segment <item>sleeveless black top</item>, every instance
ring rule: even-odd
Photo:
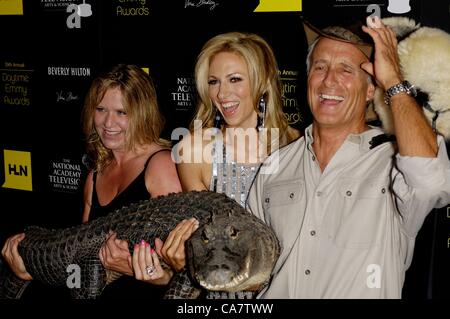
[[[101,206],[98,200],[98,196],[96,190],[96,182],[97,172],[94,172],[93,177],[93,189],[91,207],[89,218],[89,221],[105,215],[116,210],[129,205],[132,203],[138,202],[141,200],[145,200],[150,198],[150,194],[149,194],[145,184],[145,174],[147,166],[153,156],[162,151],[171,151],[167,149],[163,149],[158,151],[157,151],[150,156],[145,163],[143,171],[133,180],[127,188],[126,188],[114,198],[107,205]]]
[[[130,204],[142,200],[150,199],[150,195],[145,185],[145,172],[148,164],[153,156],[159,152],[164,151],[170,151],[170,149],[162,149],[152,154],[145,163],[143,171],[130,183],[130,185],[114,198],[111,202],[104,206],[100,206],[96,190],[96,172],[94,172],[93,179],[93,188],[91,208],[89,220],[98,218]],[[166,290],[166,286],[160,286],[154,285],[137,280],[131,276],[124,275],[115,281],[105,287],[99,299],[153,299],[162,299]]]

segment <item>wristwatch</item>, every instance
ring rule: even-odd
[[[404,92],[409,95],[415,97],[417,96],[417,92],[414,86],[407,81],[405,80],[393,86],[386,90],[384,98],[385,103],[390,106],[390,101],[391,97],[399,93]]]

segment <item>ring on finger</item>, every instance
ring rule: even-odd
[[[147,274],[147,275],[151,276],[156,272],[156,268],[152,265],[148,266],[146,266],[145,270]]]

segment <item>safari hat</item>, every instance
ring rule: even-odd
[[[363,31],[362,30],[363,22],[357,21],[346,24],[329,26],[321,29],[304,19],[302,19],[302,22],[309,47],[318,37],[324,37],[343,42],[353,44],[359,48],[368,58],[370,61],[373,51],[373,42],[370,36]]]

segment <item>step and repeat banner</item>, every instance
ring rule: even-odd
[[[6,237],[22,230],[25,225],[38,224],[47,227],[63,227],[81,222],[83,184],[87,173],[87,169],[80,115],[83,101],[92,80],[103,69],[117,63],[132,63],[148,70],[155,81],[160,106],[167,122],[163,137],[169,138],[173,129],[188,126],[195,109],[195,86],[193,72],[196,57],[204,43],[215,34],[231,31],[255,32],[271,43],[277,58],[283,87],[283,103],[285,115],[292,126],[302,129],[311,123],[311,118],[306,103],[306,86],[305,63],[307,46],[300,19],[303,15],[318,26],[329,25],[338,20],[354,18],[364,20],[366,15],[391,16],[407,16],[425,25],[450,30],[449,1],[401,0],[260,0],[15,0],[0,0],[0,234],[1,246]],[[404,297],[450,297],[445,282],[450,282],[449,263],[445,261],[450,251],[450,208],[429,215],[419,235],[413,264],[408,272]]]

